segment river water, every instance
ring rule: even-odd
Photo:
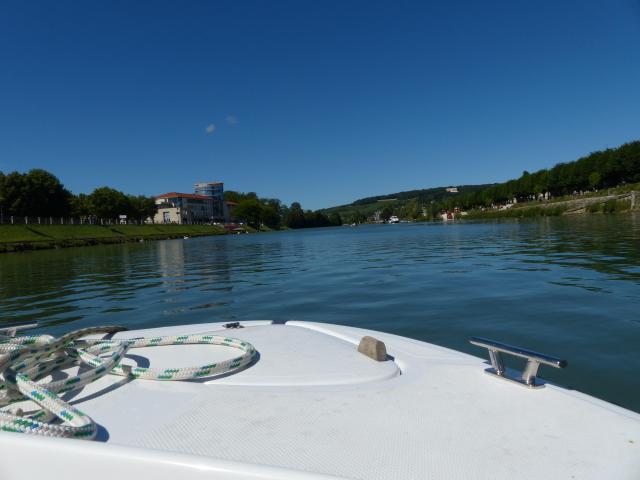
[[[391,332],[483,356],[487,353],[466,343],[471,335],[483,336],[566,358],[570,365],[563,371],[542,367],[543,377],[640,412],[640,215],[595,215],[484,223],[380,225],[316,229],[252,235],[236,235],[90,247],[0,255],[0,324],[37,319],[44,330],[55,334],[90,325],[123,324],[131,328],[243,319],[297,319],[350,325]]]

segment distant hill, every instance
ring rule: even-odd
[[[370,216],[376,211],[388,207],[394,210],[401,208],[410,202],[415,202],[420,205],[425,205],[433,203],[440,203],[458,196],[474,193],[485,189],[495,184],[483,184],[481,185],[468,185],[456,186],[458,191],[455,193],[447,191],[447,187],[439,187],[406,191],[376,196],[368,197],[356,200],[349,204],[332,207],[321,210],[324,214],[339,213],[343,219],[349,219],[355,212],[359,212],[366,216]]]
[[[525,171],[519,178],[495,184],[457,186],[458,191],[454,193],[447,191],[447,187],[442,187],[408,191],[360,199],[350,204],[329,208],[322,211],[327,214],[339,213],[345,221],[356,217],[359,221],[379,210],[391,211],[402,218],[417,218],[424,213],[427,218],[435,218],[441,210],[450,210],[457,207],[466,210],[495,207],[515,199],[518,203],[530,201],[540,198],[543,194],[547,197],[573,196],[628,184],[640,183],[640,141],[632,141],[615,148],[593,152],[586,156],[573,161],[560,163],[549,169],[542,169],[532,173]]]

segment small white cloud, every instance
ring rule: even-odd
[[[226,122],[230,125],[234,125],[238,124],[238,118],[234,115],[228,115],[226,118]]]
[[[212,123],[208,125],[207,126],[205,130],[207,134],[212,134],[216,129],[216,125]]]

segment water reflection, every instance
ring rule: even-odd
[[[162,279],[162,284],[167,288],[166,292],[170,292],[173,286],[177,284],[184,283],[184,279],[180,279],[184,276],[185,268],[184,241],[180,240],[167,241],[159,242],[156,249],[159,272]]]
[[[640,215],[595,215],[486,223],[437,225],[393,225],[327,229],[269,234],[199,238],[0,255],[0,322],[39,320],[47,331],[57,333],[82,326],[119,323],[133,328],[234,319],[300,319],[355,325],[397,333],[482,355],[465,341],[471,335],[483,335],[567,357],[571,361],[568,371],[547,373],[551,379],[640,410],[640,385],[627,383],[640,370],[640,322],[636,315],[640,299]]]

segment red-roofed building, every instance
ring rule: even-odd
[[[154,218],[154,223],[175,223],[179,224],[190,223],[208,223],[214,221],[214,199],[208,196],[188,193],[170,192],[155,197],[157,208],[157,212]]]
[[[157,199],[165,199],[184,198],[201,200],[210,198],[208,196],[196,194],[186,193],[173,192],[169,192],[155,197]]]

